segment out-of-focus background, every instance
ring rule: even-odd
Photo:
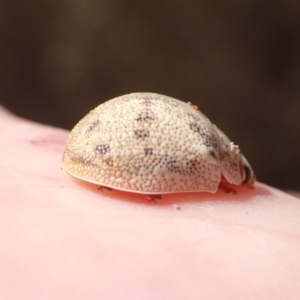
[[[31,0],[24,1],[2,0],[0,4],[0,100],[3,105],[18,115],[40,122],[69,129],[90,110],[104,101],[126,93],[141,91],[150,91],[164,94],[194,103],[240,147],[255,169],[259,180],[283,189],[299,189],[300,169],[300,23],[300,0],[207,1],[175,0]]]

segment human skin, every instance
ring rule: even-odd
[[[61,170],[61,158],[68,131],[43,125],[21,119],[0,108],[0,125],[1,131],[0,150],[0,299],[199,299],[300,299],[300,199],[260,183],[255,184],[255,190],[242,186],[236,187],[237,195],[227,194],[220,190],[215,194],[201,193],[164,194],[159,202],[148,201],[144,195],[115,191],[99,190],[98,186],[75,179]]]

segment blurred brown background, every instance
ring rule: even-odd
[[[256,171],[259,180],[284,189],[299,189],[299,179],[300,161],[299,157],[300,107],[300,0],[240,1],[236,0],[218,1],[168,0],[72,0],[30,0],[24,1],[0,0],[0,102],[18,115],[44,123],[69,129],[91,109],[106,100],[129,92],[150,91],[164,94],[197,104],[208,117],[229,135],[232,140],[239,144]]]

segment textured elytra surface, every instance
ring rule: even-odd
[[[240,170],[240,154],[237,146],[233,146],[229,139],[198,110],[191,105],[170,97],[151,93],[135,93],[118,97],[98,106],[82,119],[71,132],[64,152],[62,166],[65,171],[74,176],[93,183],[122,190],[148,194],[158,194],[178,192],[204,191],[215,192],[221,180],[222,173],[229,183],[241,184],[243,180]]]

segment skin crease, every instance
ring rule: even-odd
[[[237,195],[226,194],[220,189],[216,194],[202,193],[192,193],[163,195],[160,203],[149,202],[144,195],[105,190],[99,191],[97,186],[72,178],[60,169],[61,158],[68,131],[38,124],[18,118],[0,108],[1,141],[0,196],[0,299],[295,299],[299,299],[300,289],[300,199],[257,182],[255,189],[236,187]]]

